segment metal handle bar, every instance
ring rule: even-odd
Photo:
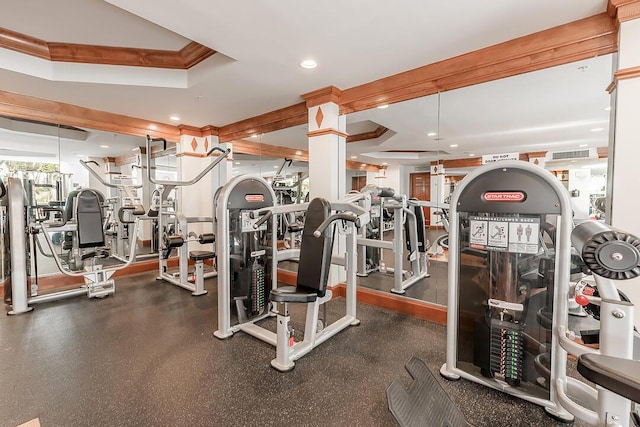
[[[107,187],[117,189],[126,187],[131,188],[135,188],[135,189],[144,187],[141,185],[130,185],[116,184],[112,184],[107,182],[96,172],[87,164],[91,163],[96,164],[98,167],[98,163],[94,161],[87,161],[79,160],[80,163],[103,185]]]
[[[260,219],[253,224],[253,229],[257,229],[273,215],[272,211],[264,211],[264,213],[260,212],[259,214],[263,215]],[[253,212],[251,212],[250,215],[252,218],[254,217]]]
[[[206,156],[210,155],[215,151],[220,151],[222,154],[213,162],[206,167],[201,173],[191,180],[187,181],[157,180],[151,176],[151,142],[163,142],[166,150],[167,141],[163,138],[152,138],[147,134],[146,145],[147,173],[147,177],[150,182],[157,185],[184,186],[193,185],[203,178],[206,174],[216,166],[230,154],[231,149],[224,150],[218,147],[214,147],[207,152]]]
[[[360,228],[360,218],[356,215],[342,212],[344,213],[338,213],[330,216],[324,221],[320,225],[314,232],[313,235],[316,237],[320,237],[327,227],[333,222],[337,220],[342,220],[346,221],[353,222],[357,228]]]

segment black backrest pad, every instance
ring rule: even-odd
[[[413,209],[416,218],[417,236],[418,248],[412,248],[411,245],[410,238],[409,221],[405,221],[405,234],[406,246],[408,251],[412,251],[416,249],[420,252],[423,253],[427,252],[424,212],[422,206],[416,205],[410,205],[408,209]]]
[[[75,211],[78,231],[78,240],[80,248],[104,246],[103,221],[102,210],[98,194],[92,190],[86,189],[80,191],[77,196],[76,213]]]
[[[314,291],[321,297],[325,295],[331,261],[333,241],[333,234],[334,226],[330,225],[320,237],[316,237],[312,234],[330,215],[330,204],[327,200],[320,198],[314,198],[310,203],[306,214],[300,250],[299,264],[297,280],[297,287]]]

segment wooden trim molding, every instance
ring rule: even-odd
[[[307,135],[309,138],[314,137],[326,135],[336,135],[341,137],[348,138],[349,135],[346,133],[333,128],[324,128],[326,129],[321,129],[307,132]]]
[[[387,293],[369,289],[358,286],[356,293],[357,302],[376,306],[388,309],[407,315],[436,323],[442,325],[446,325],[447,320],[447,308],[443,306],[427,302],[399,296],[394,295]],[[339,284],[332,288],[334,295],[344,297],[346,294],[346,284]]]
[[[350,170],[363,171],[376,172],[376,173],[385,168],[382,166],[366,163],[359,162],[350,160],[346,160],[346,169]]]
[[[189,69],[216,53],[216,51],[192,41],[179,51],[90,45],[80,44],[50,42],[12,31],[4,28],[0,28],[0,48],[4,48],[51,61],[94,64],[147,67],[170,69]]]
[[[234,154],[244,154],[280,158],[287,158],[298,161],[309,162],[308,150],[299,150],[291,148],[278,146],[250,141],[240,140],[232,141],[232,150]]]
[[[302,98],[305,99],[307,108],[309,108],[331,102],[340,105],[341,100],[342,90],[334,86],[330,86],[320,89],[301,95]]]
[[[366,140],[374,139],[378,138],[388,131],[389,129],[383,126],[378,126],[374,131],[366,132],[359,134],[349,135],[346,139],[346,143],[351,143]]]
[[[627,1],[617,7],[617,15],[616,13],[617,22],[620,23],[640,18],[640,1],[636,0],[631,1]]]
[[[465,54],[341,91],[341,114],[366,110],[382,103],[394,103],[495,80],[502,78],[611,53],[617,51],[617,33],[614,21],[607,13],[597,15]]]
[[[113,113],[91,109],[74,105],[27,96],[4,91],[0,91],[0,114],[9,116],[79,127],[83,127],[129,135],[144,137],[148,134],[154,137],[161,137],[171,141],[180,141],[180,132],[178,127]],[[149,126],[154,126],[156,130],[151,130]]]
[[[261,134],[296,126],[303,125],[308,123],[308,112],[305,102],[287,107],[227,125],[223,126],[218,129],[219,143],[228,142],[249,137],[255,134]]]
[[[632,67],[621,69],[618,70],[614,72],[614,77],[616,81],[640,77],[640,66],[635,66],[637,67]]]
[[[203,126],[205,127],[200,128],[201,135],[199,136],[204,137],[211,136],[215,136],[217,137],[219,133],[219,128],[215,126],[209,125]]]
[[[232,141],[233,153],[246,154],[258,156],[263,156],[275,158],[287,158],[298,161],[309,162],[309,155],[307,150],[299,150],[291,148],[278,146],[250,141],[240,140]],[[346,160],[346,168],[350,170],[363,170],[373,172],[378,172],[382,167],[377,165]]]

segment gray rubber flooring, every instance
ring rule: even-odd
[[[386,388],[398,376],[410,381],[403,365],[414,355],[422,359],[469,421],[476,426],[561,426],[546,416],[542,408],[466,381],[448,382],[436,373],[445,359],[445,327],[368,305],[358,304],[361,326],[347,329],[296,362],[296,368],[291,373],[279,373],[269,366],[276,351],[270,346],[242,333],[223,341],[212,337],[217,321],[215,279],[207,282],[208,296],[192,297],[189,292],[154,280],[154,273],[145,273],[117,279],[117,293],[103,300],[74,299],[38,305],[33,312],[13,317],[0,315],[0,426],[14,427],[38,416],[42,426],[247,426],[269,425],[310,426],[394,426],[395,422],[387,407]],[[328,303],[328,318],[338,318],[343,312],[343,301],[338,299]],[[300,312],[294,312],[294,327],[301,327]]]

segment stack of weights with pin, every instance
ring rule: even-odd
[[[522,335],[523,325],[515,321],[491,318],[491,352],[490,361],[491,371],[493,375],[503,380],[508,384],[515,387],[519,386],[523,376],[524,341]]]

